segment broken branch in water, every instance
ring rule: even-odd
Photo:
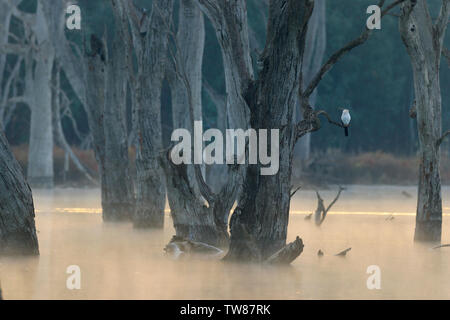
[[[346,189],[340,186],[339,185],[339,190],[335,198],[330,204],[327,208],[325,208],[323,199],[321,197],[318,191],[316,191],[316,193],[318,200],[318,205],[315,214],[315,219],[316,225],[320,226],[323,222],[325,219],[328,212],[331,208],[337,201],[339,199],[341,192]]]
[[[342,251],[335,255],[336,256],[345,257],[346,255],[352,248],[350,248],[352,247],[348,248]]]
[[[302,253],[304,246],[302,239],[297,236],[296,240],[290,243],[275,253],[267,259],[266,259],[265,263],[270,264],[274,264],[281,265],[279,264],[288,265],[292,262]]]

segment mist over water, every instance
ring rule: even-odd
[[[321,227],[316,227],[313,220],[304,220],[305,214],[315,211],[317,202],[314,190],[300,190],[292,200],[288,240],[293,241],[298,234],[305,243],[304,253],[289,267],[276,267],[232,264],[198,258],[175,261],[164,255],[163,248],[174,233],[171,219],[167,213],[165,230],[135,231],[130,224],[106,224],[102,222],[99,190],[85,189],[56,189],[52,191],[35,190],[36,221],[41,253],[40,258],[0,258],[0,277],[5,299],[381,299],[450,299],[450,248],[431,250],[431,246],[415,244],[413,240],[416,199],[416,189],[412,187],[370,186],[350,186],[332,209]],[[66,268],[71,265],[78,265],[81,269],[81,290],[68,290]],[[378,265],[381,270],[381,290],[369,290],[365,284],[370,275],[365,272],[370,265]],[[450,243],[449,224],[450,203],[447,196],[450,188],[443,187],[444,222],[442,243]],[[320,191],[327,207],[338,190]],[[349,247],[353,247],[344,259],[333,255]],[[320,248],[325,254],[321,259],[316,254]],[[405,190],[412,198],[401,195]],[[386,220],[392,213],[396,219]]]

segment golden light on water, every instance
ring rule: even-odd
[[[434,250],[429,246],[413,243],[416,199],[402,197],[402,189],[414,195],[414,187],[350,186],[343,194],[319,229],[312,220],[304,220],[305,215],[315,211],[317,204],[317,198],[314,191],[302,190],[291,201],[292,212],[288,229],[288,242],[300,236],[306,245],[303,252],[288,270],[261,266],[225,264],[220,261],[192,259],[174,261],[164,255],[163,249],[175,232],[170,215],[166,213],[164,230],[134,230],[131,223],[107,224],[102,222],[100,190],[56,189],[51,192],[38,190],[33,192],[37,210],[36,219],[41,254],[39,259],[0,258],[0,278],[5,299],[379,299],[450,299],[450,248]],[[443,205],[445,212],[443,224],[442,243],[450,243],[450,196],[450,187],[443,187]],[[82,289],[71,291],[66,288],[67,266],[79,265],[82,275]],[[367,290],[367,266],[378,265],[382,273],[382,290]],[[336,194],[336,190],[319,191],[327,206]],[[333,255],[349,247],[353,248],[344,259]],[[325,253],[322,258],[317,257],[318,249]],[[385,219],[393,214],[396,219]]]
[[[367,211],[357,211],[353,212],[349,211],[331,211],[327,213],[330,215],[368,215],[391,216],[415,216],[416,212],[389,212]],[[102,208],[55,208],[51,211],[54,213],[74,213],[97,214],[102,214]],[[299,210],[291,210],[290,213],[291,214],[307,215],[312,213],[311,211]],[[43,210],[35,209],[36,213],[46,212],[48,210]],[[443,215],[446,216],[450,216],[450,212],[444,212]],[[165,214],[170,214],[170,210],[165,209]],[[450,209],[449,207],[444,209]]]

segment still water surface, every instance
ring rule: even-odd
[[[349,186],[320,228],[304,218],[306,213],[314,211],[317,201],[314,191],[300,190],[292,201],[288,241],[299,235],[305,243],[304,253],[289,267],[276,267],[227,264],[217,261],[195,259],[174,261],[163,255],[163,248],[174,233],[169,214],[166,218],[166,228],[162,231],[135,231],[130,224],[103,224],[101,217],[99,190],[71,189],[57,189],[51,192],[35,190],[36,220],[41,254],[40,258],[0,258],[0,277],[5,299],[437,299],[450,299],[450,248],[432,250],[429,246],[413,244],[416,192],[414,187],[371,186]],[[444,220],[443,243],[450,243],[450,188],[443,187]],[[81,290],[68,290],[66,268],[71,265],[78,265],[81,269]],[[366,284],[369,275],[365,272],[370,265],[378,265],[381,270],[381,290],[368,290]],[[335,192],[332,187],[329,191],[321,191],[326,206],[334,198]],[[349,246],[353,248],[344,259],[333,255]],[[325,254],[321,259],[316,254],[320,248]],[[412,197],[403,196],[402,191],[407,191]],[[393,213],[395,220],[385,220]]]

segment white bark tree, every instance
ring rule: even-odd
[[[450,15],[450,0],[442,0],[442,4],[438,18],[433,23],[426,0],[419,0],[413,1],[409,0],[402,3],[399,24],[400,33],[410,58],[414,76],[415,100],[415,110],[417,118],[417,124],[419,139],[419,154],[420,160],[417,210],[415,236],[415,241],[427,241],[440,242],[442,229],[442,206],[440,172],[440,160],[439,147],[446,134],[442,135],[441,121],[442,113],[442,106],[440,86],[440,68],[443,49],[443,43]]]

